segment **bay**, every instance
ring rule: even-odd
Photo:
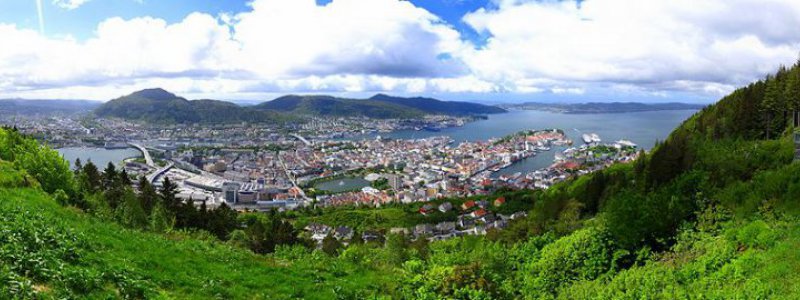
[[[447,128],[437,132],[408,130],[366,135],[358,138],[373,138],[380,136],[384,138],[403,139],[414,139],[435,136],[449,136],[456,142],[485,140],[501,137],[524,130],[535,129],[551,129],[555,128],[564,130],[568,137],[574,141],[575,145],[582,145],[582,133],[597,133],[604,142],[612,142],[622,139],[630,140],[643,149],[651,149],[657,141],[666,139],[673,129],[694,114],[698,110],[680,110],[595,114],[566,114],[542,111],[528,110],[518,110],[501,114],[489,115],[488,119],[472,122],[460,127]],[[493,174],[497,176],[519,172],[523,173],[547,167],[551,164],[556,153],[567,147],[555,147],[550,151],[542,152]]]
[[[68,147],[66,148],[55,149],[70,163],[71,168],[72,167],[76,159],[80,158],[83,164],[90,160],[102,171],[110,161],[112,163],[119,167],[124,159],[138,157],[142,157],[141,152],[133,148],[113,149],[82,147]]]

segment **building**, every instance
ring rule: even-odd
[[[494,206],[498,207],[504,205],[506,201],[504,197],[498,197],[494,202]]]
[[[453,207],[451,203],[449,202],[445,202],[438,206],[438,210],[442,212],[443,213],[445,213],[451,210],[452,210]]]
[[[244,203],[242,204],[251,203],[256,203],[257,199],[257,193],[256,191],[248,190],[239,190],[236,199],[236,203]]]
[[[237,203],[238,199],[239,189],[240,191],[241,186],[239,183],[233,182],[225,182],[222,187],[223,195],[225,199],[225,201],[232,204]]]

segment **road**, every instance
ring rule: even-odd
[[[158,169],[154,172],[146,176],[146,179],[152,184],[154,184],[157,178],[165,173],[173,167],[175,165],[171,162],[170,162],[162,168]]]
[[[294,187],[296,187],[299,191],[302,198],[308,201],[309,201],[313,200],[307,196],[303,190],[297,183],[296,179],[291,173],[286,164],[282,158],[280,152],[277,155],[279,162],[284,170],[287,177],[290,180]]]
[[[155,168],[157,167],[154,162],[147,149],[143,146],[139,144],[135,143],[129,143],[129,145],[136,148],[142,152],[144,156],[146,164],[151,167]]]
[[[292,134],[289,135],[292,136],[296,138],[304,143],[308,146],[311,146],[312,144],[312,143],[303,137],[297,134],[292,133]]]

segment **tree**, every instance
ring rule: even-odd
[[[419,257],[423,259],[427,259],[429,255],[429,242],[427,238],[423,237],[418,237],[417,239],[412,242],[411,242],[410,246],[411,248],[416,250]]]
[[[132,183],[128,174],[126,170],[124,168],[119,174],[119,182],[124,186],[131,186]]]
[[[151,212],[149,218],[149,229],[155,232],[163,233],[171,231],[173,227],[175,222],[174,217],[170,216],[164,207],[162,203],[156,203]]]
[[[162,186],[159,190],[159,194],[161,198],[164,207],[170,215],[176,215],[180,208],[181,202],[176,196],[178,192],[177,191],[178,186],[170,181],[169,177],[165,177],[162,183]]]
[[[83,176],[82,187],[81,185],[82,190],[87,191],[90,193],[94,193],[99,191],[101,187],[102,183],[102,176],[99,171],[95,164],[89,160],[83,167],[81,172]]]
[[[141,176],[138,182],[139,190],[140,191],[138,196],[141,204],[143,208],[147,214],[151,214],[155,205],[158,204],[159,196],[154,187],[148,181],[145,176]],[[163,203],[161,203],[162,210],[164,208]]]
[[[792,127],[800,127],[800,61],[787,75],[788,77],[785,87],[784,98],[787,103],[788,108],[792,110]]]
[[[83,167],[82,163],[80,158],[76,158],[75,162],[73,168],[74,166],[74,171],[75,175],[78,175],[81,171]]]
[[[386,252],[389,256],[387,260],[391,263],[395,265],[400,265],[408,259],[407,247],[408,249],[408,240],[405,234],[388,234],[385,247],[387,251]]]
[[[127,227],[137,229],[142,229],[146,227],[148,223],[148,218],[134,193],[129,189],[125,189],[122,197],[122,201],[117,210],[118,219],[121,224]]]
[[[761,108],[763,113],[765,114],[766,128],[766,139],[770,139],[774,124],[774,119],[777,112],[783,111],[783,93],[780,88],[778,78],[767,78],[767,84]]]
[[[363,238],[362,233],[356,230],[354,230],[353,235],[349,243],[351,244],[349,245],[354,245],[363,244],[364,242]]]
[[[103,172],[103,178],[102,176],[103,184],[103,185],[106,190],[112,189],[119,181],[119,176],[117,172],[116,168],[113,163],[109,162],[106,168]]]
[[[236,230],[239,226],[238,217],[238,213],[223,202],[220,206],[212,211],[208,229],[211,233],[215,234],[220,240],[227,240],[232,231]]]
[[[339,251],[342,247],[342,244],[335,238],[334,237],[332,233],[330,233],[323,239],[322,244],[322,251],[331,256],[337,256],[339,252]]]

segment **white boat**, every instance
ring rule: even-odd
[[[594,133],[586,133],[582,135],[582,137],[583,141],[587,144],[595,143],[599,143],[602,141],[598,134]]]

